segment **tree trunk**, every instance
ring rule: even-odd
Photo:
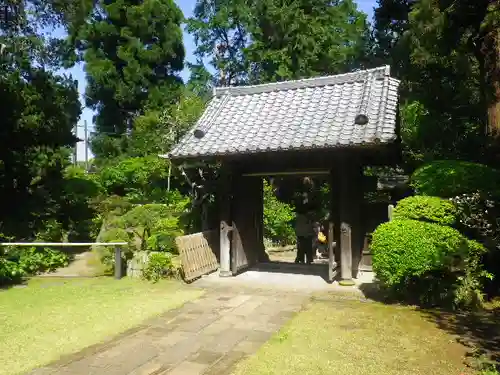
[[[490,137],[500,140],[500,28],[494,24],[485,31],[481,46],[481,52],[484,57],[484,81],[486,90],[485,94],[487,109],[487,130]]]

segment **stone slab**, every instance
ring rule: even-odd
[[[171,375],[202,375],[208,367],[208,366],[209,365],[192,362],[186,361],[180,364],[173,369],[167,372],[166,373],[166,374]]]
[[[246,353],[244,354],[252,354],[256,352],[263,344],[265,341],[264,342],[254,341],[250,341],[246,339],[242,341],[241,341],[234,347],[234,351]]]
[[[206,370],[203,375],[230,375],[235,365],[240,361],[247,357],[247,353],[241,352],[232,351],[227,354],[220,360]]]
[[[222,358],[224,354],[217,352],[205,350],[200,350],[189,357],[188,359],[190,362],[199,363],[207,365],[212,365]]]
[[[249,332],[245,330],[237,329],[232,329],[215,336],[207,336],[202,338],[202,342],[201,347],[204,350],[209,350],[214,352],[221,353],[225,354],[232,350],[239,342],[246,338]]]
[[[126,374],[129,375],[155,375],[159,374],[168,370],[168,369],[159,362],[157,360],[153,359],[153,360],[146,363]]]

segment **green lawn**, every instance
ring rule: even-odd
[[[19,374],[57,359],[62,355],[72,353],[94,344],[98,343],[137,325],[146,319],[178,306],[201,295],[201,291],[184,287],[179,282],[163,281],[156,284],[130,279],[114,280],[110,278],[75,279],[39,279],[31,279],[26,287],[17,287],[0,291],[0,374]]]
[[[275,336],[253,356],[238,364],[234,373],[238,375],[338,375],[457,375],[474,373],[464,365],[465,348],[457,343],[451,335],[436,327],[436,324],[417,311],[407,307],[391,306],[376,303],[337,299],[333,301],[314,301],[302,312],[297,315]]]

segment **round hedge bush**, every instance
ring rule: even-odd
[[[382,285],[395,296],[409,300],[413,303],[419,303],[429,305],[466,305],[475,303],[470,296],[480,293],[480,284],[478,280],[481,274],[480,264],[477,260],[481,253],[478,249],[478,243],[469,240],[453,228],[433,223],[411,220],[402,219],[390,221],[379,226],[373,233],[371,247],[373,255],[373,269]]]
[[[393,215],[393,219],[406,219],[430,222],[432,222],[443,225],[452,226],[456,223],[457,217],[457,210],[455,206],[451,201],[432,196],[413,196],[402,199],[398,202],[394,210]]]
[[[371,249],[373,254],[373,268],[379,280],[388,287],[396,286],[409,277],[422,275],[426,272],[442,266],[447,258],[467,248],[467,240],[455,229],[437,224],[404,219],[402,220],[394,220],[380,225],[372,235]]]
[[[460,194],[471,193],[478,191],[490,194],[494,197],[500,197],[500,171],[481,164],[455,160],[443,160],[430,163],[419,168],[412,174],[410,184],[417,194],[422,195],[437,196],[445,198],[451,198]]]

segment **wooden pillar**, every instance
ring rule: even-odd
[[[330,216],[330,220],[333,224],[333,238],[336,244],[336,246],[332,249],[334,253],[334,261],[338,264],[340,264],[340,180],[341,178],[340,169],[337,164],[330,172],[330,189],[331,199]]]
[[[341,285],[354,285],[353,278],[357,276],[362,249],[362,236],[363,228],[360,211],[362,207],[363,192],[362,179],[363,171],[361,163],[351,155],[343,155],[338,159],[337,172],[336,174],[339,187],[338,192],[338,207],[340,226],[340,253]]]
[[[232,276],[230,260],[230,244],[229,233],[232,229],[232,227],[228,225],[227,221],[221,219],[220,226],[220,264],[219,277],[225,277]]]
[[[366,232],[365,217],[363,213],[364,201],[363,165],[358,159],[352,166],[351,185],[352,183],[351,194],[351,203],[352,221],[351,236],[352,258],[352,277],[358,278],[360,265],[361,264]]]
[[[232,276],[230,258],[230,251],[231,247],[230,232],[232,230],[231,221],[231,203],[232,191],[231,175],[228,169],[223,167],[221,168],[218,187],[219,212],[220,228],[220,252],[219,263],[220,261],[219,277],[225,277]]]
[[[256,232],[255,233],[256,238],[255,240],[256,244],[257,260],[259,262],[269,262],[269,257],[265,250],[264,241],[264,223],[263,198],[263,180],[261,177],[257,177],[256,185],[255,198],[255,219],[254,217],[255,223],[254,224]]]

